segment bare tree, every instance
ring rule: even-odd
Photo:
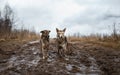
[[[3,20],[1,24],[2,32],[3,36],[7,37],[6,38],[10,37],[10,36],[12,29],[12,28],[14,24],[14,17],[15,19],[13,10],[8,4],[6,5],[5,6],[3,12],[2,16],[3,15],[2,21]]]
[[[116,28],[116,23],[113,23],[113,33],[112,31],[113,40],[116,41],[118,40],[118,35],[117,31],[118,31]]]

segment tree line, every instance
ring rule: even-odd
[[[4,6],[3,10],[0,10],[0,39],[21,39],[19,40],[23,39],[21,40],[26,39],[31,39],[38,38],[38,33],[37,35],[35,31],[31,31],[27,29],[24,28],[24,25],[20,24],[18,25],[22,25],[21,29],[15,29],[16,23],[16,21],[17,17],[16,17],[13,9],[8,5],[8,4]]]

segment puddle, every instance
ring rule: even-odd
[[[68,64],[66,67],[66,69],[70,71],[71,69],[72,71],[72,65]]]
[[[75,75],[85,75],[87,74],[75,73]]]
[[[39,53],[39,49],[37,49],[33,47],[33,48],[28,49],[24,50],[21,54],[11,56],[11,58],[9,59],[5,68],[0,69],[0,71],[7,70],[9,68],[16,68],[18,70],[22,69],[27,69],[32,67],[36,67],[41,59],[42,59],[39,55],[40,51]],[[24,64],[24,68],[23,67]]]
[[[74,75],[87,75],[85,74],[94,75],[100,75],[101,72],[100,69],[99,70],[97,63],[96,65],[96,60],[92,57],[89,56],[88,59],[90,62],[90,66],[88,67],[84,65],[86,64],[79,62],[79,59],[75,59],[74,57],[74,59],[70,59],[70,61],[74,61],[74,63],[68,64],[65,66],[67,70],[73,74]],[[69,61],[69,60],[68,59],[68,61]],[[76,60],[76,61],[75,62],[75,60]],[[75,64],[76,63],[78,64]]]
[[[37,41],[32,41],[27,44],[32,44],[39,43],[39,40],[35,40]]]

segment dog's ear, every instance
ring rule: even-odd
[[[40,31],[40,33],[44,33],[44,31]]]
[[[48,30],[49,33],[52,31]]]
[[[60,31],[58,30],[60,29],[56,28],[56,32]]]
[[[65,33],[66,29],[66,28],[64,28],[63,30]]]

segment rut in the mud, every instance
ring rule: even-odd
[[[83,74],[100,75],[102,74],[102,72],[97,64],[95,59],[88,54],[87,52],[83,51],[78,48],[74,49],[74,51],[72,55],[67,55],[63,58],[62,59],[58,57],[55,45],[53,44],[50,45],[51,49],[50,51],[49,49],[49,58],[47,60],[43,60],[42,57],[42,55],[40,51],[39,44],[38,42],[36,45],[36,42],[33,42],[26,44],[21,47],[21,49],[17,52],[16,53],[16,54],[11,56],[10,59],[8,59],[6,63],[3,64],[5,65],[0,65],[1,69],[0,70],[1,73],[7,75],[9,74],[14,75],[34,75],[41,74],[46,75],[44,74],[57,75],[62,75],[60,74],[69,75],[79,75]]]

